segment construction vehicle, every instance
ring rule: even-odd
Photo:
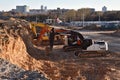
[[[83,58],[84,57],[92,57],[105,56],[110,53],[108,50],[108,43],[105,41],[93,41],[92,45],[90,46],[85,50],[77,50],[75,51],[75,55]]]
[[[31,22],[31,27],[33,34],[32,40],[33,44],[38,45],[44,45],[49,44],[49,31],[50,31],[52,27],[51,27],[48,25],[43,23],[37,22]]]
[[[49,40],[48,39],[48,33],[51,29],[52,28],[48,25],[43,23],[38,22],[40,23],[36,22],[31,22],[31,24],[32,28],[31,28],[34,34],[34,38],[35,38],[39,41]]]
[[[53,27],[50,26],[46,24],[38,22],[37,23],[35,22],[31,22],[32,29],[31,27],[33,34],[34,32],[33,39],[33,43],[35,44],[48,45],[49,43],[49,32]],[[63,44],[63,36],[58,33],[64,32],[67,30],[55,28],[55,35],[56,33],[54,41],[56,42],[53,44]]]
[[[63,48],[64,51],[74,51],[75,55],[81,57],[83,57],[88,56],[86,57],[90,56],[88,57],[92,56],[90,57],[97,56],[102,56],[108,54],[109,50],[108,52],[108,43],[105,41],[100,41],[102,40],[98,41],[94,41],[91,39],[86,39],[82,36],[83,35],[78,32],[74,31],[70,31],[69,33],[65,34],[65,44]]]
[[[76,48],[86,50],[88,46],[89,47],[91,44],[92,46],[92,40],[90,39],[86,39],[82,36],[83,35],[75,31],[71,31],[66,34],[65,35],[65,46],[63,47],[64,51],[70,51],[76,49],[74,50],[78,49]]]
[[[64,44],[63,50],[66,51],[74,51],[75,55],[78,56],[85,56],[87,55],[92,56],[105,55],[105,52],[109,51],[108,50],[108,46],[107,42],[103,41],[94,41],[91,39],[85,39],[82,34],[81,34],[78,32],[70,30],[60,29],[55,28],[56,35],[55,36],[55,41],[54,39],[55,43],[53,44]],[[45,24],[41,23],[31,23],[32,25],[32,29],[34,33],[37,38],[36,37],[36,42],[38,42],[45,45],[46,43],[48,46],[49,42],[49,38],[48,34],[52,27],[49,26]]]

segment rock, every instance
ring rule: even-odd
[[[17,66],[12,64],[7,61],[4,60],[0,58],[0,80],[4,80],[2,79],[9,80],[19,80],[17,79],[22,80],[34,80],[32,79],[37,80],[47,80],[49,79],[45,78],[44,74],[40,73],[36,71],[33,71],[25,70],[21,68],[17,67]]]

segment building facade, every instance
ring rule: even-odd
[[[16,12],[26,13],[29,12],[29,6],[23,5],[25,6],[16,6]]]
[[[47,10],[47,6],[45,6],[41,5],[40,9],[30,9],[29,14],[33,15],[38,14],[48,14]]]
[[[102,12],[106,12],[107,11],[107,7],[105,6],[103,7],[102,8]]]

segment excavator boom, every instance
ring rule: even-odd
[[[47,34],[45,37],[44,34],[49,31],[50,31],[51,27],[48,25],[43,23],[37,22],[38,23],[35,22],[31,22],[31,24],[32,28],[31,28],[34,34],[37,38],[38,40],[47,39],[48,39],[48,38]]]

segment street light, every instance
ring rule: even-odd
[[[83,14],[83,28],[84,26],[84,12]]]

